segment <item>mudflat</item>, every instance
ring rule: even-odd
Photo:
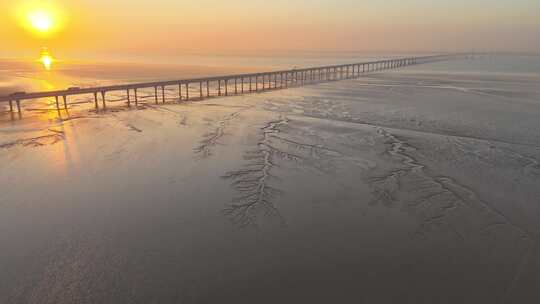
[[[196,102],[159,105],[141,102],[140,108],[111,107],[110,111],[97,113],[76,107],[60,114],[45,109],[16,122],[5,118],[0,128],[0,303],[481,303],[536,303],[540,295],[540,85],[536,76],[423,73],[376,73],[364,78],[251,95],[212,99]]]

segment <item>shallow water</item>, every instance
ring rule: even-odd
[[[540,88],[538,75],[516,71],[490,72],[483,61],[468,61],[470,69],[441,72],[441,64],[426,65],[349,80],[259,94],[157,106],[151,102],[131,111],[119,104],[100,114],[75,106],[58,118],[56,111],[26,116],[22,120],[2,124],[0,131],[0,244],[0,303],[257,303],[340,302],[399,303],[535,303],[540,297],[540,189]]]

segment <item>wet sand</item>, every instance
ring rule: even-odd
[[[539,79],[534,77],[405,73],[382,73],[359,79],[258,94],[167,105],[146,104],[139,109],[112,108],[106,113],[95,113],[74,107],[59,120],[55,112],[37,113],[20,121],[4,122],[0,128],[0,244],[0,303],[360,303],[536,303],[540,297],[540,97]]]

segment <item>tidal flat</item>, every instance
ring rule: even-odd
[[[99,113],[74,103],[68,111],[37,110],[20,120],[4,119],[0,127],[0,303],[496,303],[537,303],[540,296],[540,75],[526,74],[442,72],[435,68],[430,70],[405,69],[397,72],[375,73],[362,78],[249,95],[156,105],[150,100],[138,108],[114,107]]]

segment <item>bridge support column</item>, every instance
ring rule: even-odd
[[[164,104],[166,102],[165,95],[165,87],[163,86],[161,87],[162,93],[162,103]]]
[[[96,111],[99,110],[98,99],[97,92],[95,92],[93,93],[94,97],[94,104]],[[58,96],[54,97],[56,98],[56,105],[58,110],[60,110],[58,102]]]
[[[105,91],[101,91],[102,100],[103,108],[104,109],[106,109],[106,102],[105,95]]]
[[[186,101],[190,100],[189,99],[189,83],[187,83],[185,84],[186,94]]]
[[[178,85],[178,100],[182,101],[182,85],[180,82]]]
[[[63,96],[64,109],[66,110],[68,109],[67,106],[67,97],[68,96],[64,95]]]
[[[210,97],[210,82],[208,81],[207,80],[206,85],[207,97]]]
[[[57,96],[55,96],[55,102],[57,110],[58,111],[60,110],[59,101],[59,97]],[[97,99],[95,103],[96,105],[97,107]],[[93,94],[96,96],[96,93]]]
[[[127,96],[127,104],[129,108],[131,106],[130,95],[130,90],[128,89],[126,90]]]
[[[18,113],[20,114],[22,113],[20,104],[20,100],[16,100],[16,104]]]
[[[137,88],[135,88],[134,90],[134,94],[135,104],[137,108],[138,106],[138,95]],[[97,103],[97,99],[96,97],[96,101]]]
[[[204,82],[200,81],[199,86],[200,99],[202,100],[203,98],[203,83]]]

